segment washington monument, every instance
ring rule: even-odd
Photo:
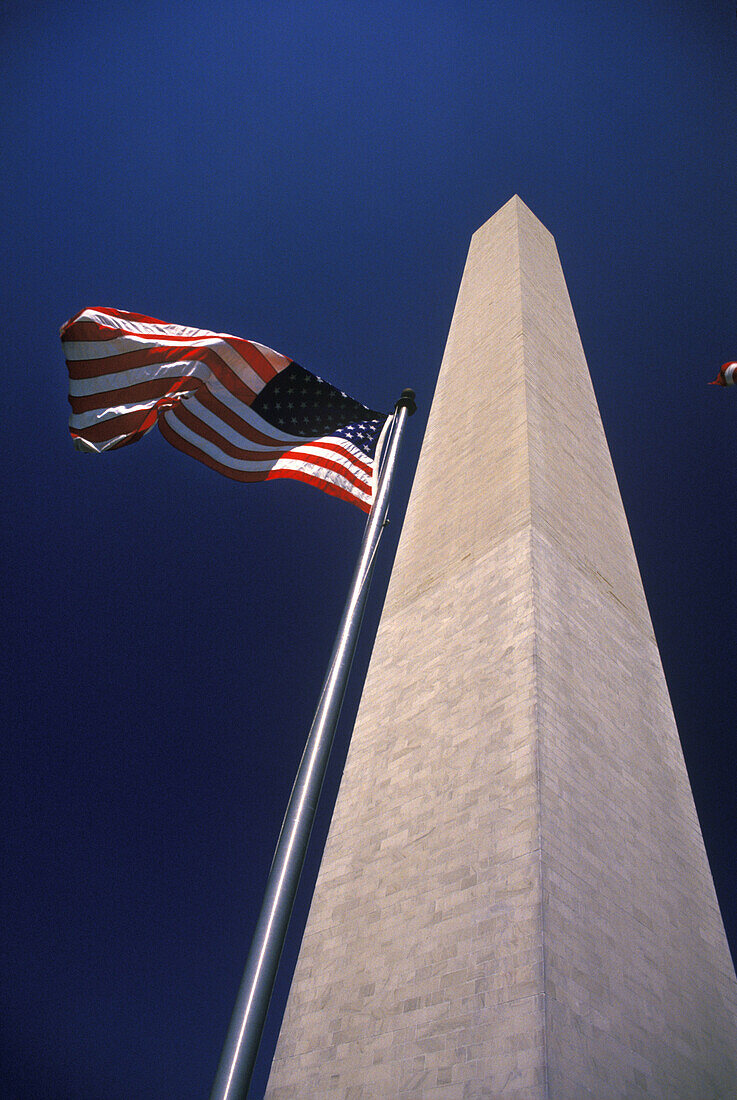
[[[401,538],[266,1094],[267,1100],[726,1100],[737,1095],[737,986],[630,535],[553,237],[516,196],[473,235]]]

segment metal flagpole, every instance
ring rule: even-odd
[[[368,592],[375,555],[387,512],[392,477],[405,421],[416,409],[414,391],[405,389],[397,403],[381,469],[375,501],[366,525],[352,582],[320,698],[286,812],[266,886],[265,895],[212,1091],[210,1100],[246,1100],[271,995],[333,741]]]

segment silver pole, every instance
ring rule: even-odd
[[[396,405],[375,500],[366,525],[352,582],[320,698],[286,812],[266,886],[265,895],[212,1091],[210,1100],[246,1100],[280,958],[335,733],[365,605],[376,551],[387,512],[393,472],[406,417],[415,411],[414,391],[405,389]]]

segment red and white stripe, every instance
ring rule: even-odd
[[[716,379],[710,384],[724,387],[737,384],[737,362],[727,362],[722,365]]]
[[[98,308],[83,310],[62,327],[61,335],[70,376],[70,432],[78,449],[98,453],[134,442],[158,424],[164,437],[174,446],[227,477],[248,483],[286,477],[302,480],[370,511],[376,462],[346,439],[328,436],[312,439],[289,435],[270,425],[249,406],[271,379],[291,363],[290,359],[260,344],[226,334],[165,323],[143,315]]]

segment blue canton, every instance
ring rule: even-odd
[[[313,438],[328,435],[341,437],[357,446],[367,457],[373,457],[381,430],[386,419],[386,414],[370,410],[343,392],[296,364],[292,363],[268,383],[252,403],[253,410],[270,424],[284,432],[298,437]]]

